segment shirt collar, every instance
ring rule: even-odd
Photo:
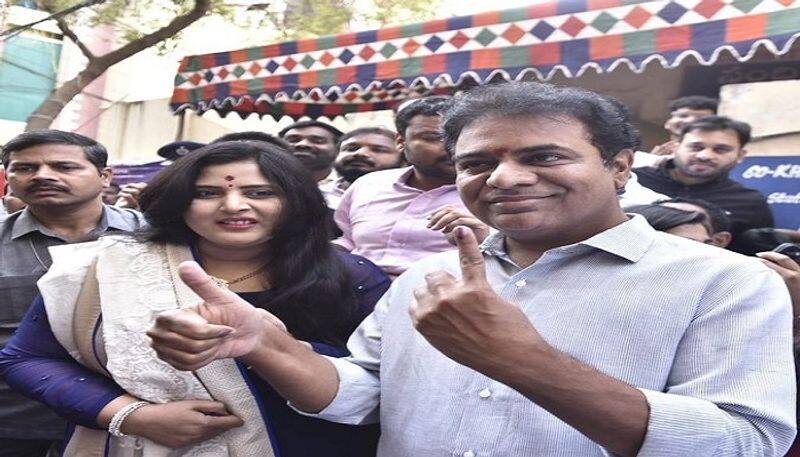
[[[647,222],[643,216],[636,214],[631,214],[629,220],[576,244],[587,246],[607,252],[635,263],[642,258],[653,242],[655,237],[655,230]],[[508,255],[505,249],[505,235],[499,232],[495,232],[485,239],[480,248],[485,254],[501,258],[507,259]],[[567,246],[563,246],[555,249],[563,249]]]
[[[426,192],[419,189],[416,189],[408,185],[408,182],[413,174],[413,166],[409,166],[402,171],[398,176],[395,182],[394,186],[406,189],[412,189],[416,191],[421,193]],[[446,192],[456,188],[455,184],[447,184],[431,190],[427,192]]]
[[[34,232],[39,232],[45,235],[57,238],[61,237],[44,227],[26,207],[21,212],[15,222],[12,231],[11,239],[16,239],[27,234]],[[110,210],[104,204],[100,222],[94,231],[104,232],[111,228],[117,229],[123,231],[130,231],[132,228],[130,223],[117,211]]]
[[[655,236],[655,230],[647,222],[643,216],[636,214],[629,214],[630,218],[629,220],[602,232],[580,243],[578,243],[596,248],[626,259],[632,262],[636,262],[641,259],[653,243]]]
[[[11,238],[16,239],[29,233],[38,231],[49,235],[52,233],[41,225],[37,220],[26,206],[20,213],[15,221],[12,230]]]
[[[408,182],[413,174],[413,167],[408,165],[398,176],[394,184],[405,187],[409,187]]]

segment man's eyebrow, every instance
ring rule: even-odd
[[[390,146],[383,143],[366,141],[358,141],[360,140],[349,141],[349,140],[341,144],[344,148],[344,146],[356,145],[361,146],[378,147],[387,148],[394,146]]]
[[[80,164],[80,162],[79,161],[67,160],[63,160],[47,161],[46,159],[45,163],[50,164],[59,164],[57,165],[66,164]]]
[[[317,140],[323,140],[327,141],[331,138],[330,137],[322,135],[315,135],[311,134],[313,135],[297,135],[303,138],[307,138]]]
[[[55,160],[51,161],[45,160],[44,163],[48,165],[54,165],[76,164],[80,165],[82,163],[78,161],[68,160]],[[40,165],[42,162],[34,161],[29,161],[13,160],[8,166],[21,165],[29,166],[32,165]]]
[[[691,145],[695,145],[710,146],[716,148],[728,148],[735,149],[735,146],[723,143],[708,143],[701,141],[694,141],[689,143]]]
[[[572,149],[555,144],[542,144],[544,145],[539,145],[520,148],[513,151],[512,154],[531,154],[545,152],[555,152],[553,151],[568,153],[575,153]],[[481,149],[476,149],[476,150],[463,153],[458,153],[454,155],[453,159],[458,160],[466,158],[493,156],[494,154],[488,151]]]

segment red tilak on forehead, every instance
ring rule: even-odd
[[[233,176],[229,175],[227,177],[226,175],[224,179],[227,181],[233,181],[235,178]]]

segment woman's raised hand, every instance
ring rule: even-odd
[[[213,401],[191,400],[186,400],[160,404],[152,404],[138,409],[125,419],[120,430],[125,434],[143,437],[162,445],[172,448],[180,448],[207,440],[229,429],[243,425],[243,421],[228,412],[224,404]]]
[[[271,331],[287,332],[284,324],[273,315],[262,309],[256,308],[229,290],[221,287],[194,261],[182,263],[179,267],[180,277],[190,288],[202,298],[203,302],[197,305],[163,313],[157,318],[154,326],[147,333],[152,340],[152,346],[160,358],[178,369],[187,370],[195,370],[217,359],[240,357],[248,354],[256,348],[263,338],[268,338]]]

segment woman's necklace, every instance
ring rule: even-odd
[[[262,272],[267,268],[267,264],[264,264],[257,269],[253,271],[242,276],[236,278],[229,281],[213,276],[210,277],[221,287],[227,288],[232,285],[242,282],[255,276]]]

